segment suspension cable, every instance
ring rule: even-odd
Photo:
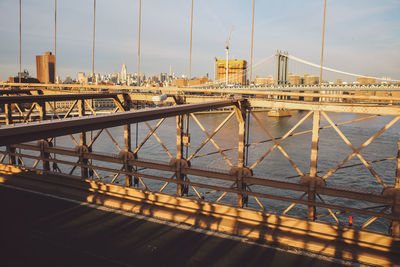
[[[93,22],[93,47],[92,54],[93,52],[92,57],[92,82],[93,84],[94,76],[94,65],[95,49],[95,29],[96,13],[96,0],[94,0],[94,11],[93,15],[94,13]]]
[[[320,76],[319,83],[321,89],[322,84],[322,80],[323,62],[324,44],[325,28],[326,10],[326,0],[324,0],[324,7],[323,24],[322,41],[321,57],[320,72]]]
[[[255,4],[255,0],[253,0],[252,18],[252,24],[251,41],[251,51],[250,66],[249,83],[249,85],[251,85],[252,79],[252,73],[253,57],[253,43],[254,27],[254,18]]]
[[[57,56],[57,47],[56,43],[57,31],[57,0],[55,0],[54,15],[54,59],[54,81],[56,84],[57,74],[56,68]]]
[[[22,62],[21,58],[22,52],[21,54],[22,46],[22,0],[20,0],[19,3],[19,73],[18,75],[19,79],[19,83],[21,83],[21,62]]]
[[[190,33],[190,49],[189,56],[189,73],[188,82],[188,86],[190,86],[191,74],[191,68],[192,52],[192,36],[193,20],[193,0],[191,2],[191,16]]]
[[[392,79],[381,78],[377,77],[369,76],[347,72],[323,66],[322,68],[325,70],[334,72],[346,75],[357,77],[363,77],[372,78],[378,80],[388,81],[395,82],[399,82],[400,80]],[[313,67],[319,68],[322,66],[311,62],[297,57],[289,54],[288,57],[293,60],[300,62]]]
[[[141,35],[141,0],[139,0],[139,12],[138,21],[139,19],[138,26],[138,46],[137,55],[138,53],[137,60],[137,86],[140,86],[140,53]]]

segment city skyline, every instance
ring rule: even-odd
[[[382,77],[389,76],[395,79],[400,79],[400,19],[397,15],[400,10],[400,2],[395,0],[382,2],[375,0],[368,1],[336,1],[327,3],[326,31],[324,65],[360,74]],[[295,0],[282,3],[256,1],[254,47],[254,64],[273,54],[278,48],[305,59],[319,63],[321,47],[323,1],[309,3]],[[252,2],[245,3],[238,1],[194,1],[192,77],[200,77],[208,73],[213,76],[213,57],[224,58],[224,46],[231,27],[235,26],[230,47],[231,58],[249,60],[250,54],[251,14]],[[142,1],[142,38],[141,71],[149,75],[169,71],[170,64],[175,73],[188,74],[190,15],[190,1],[177,1],[172,2]],[[121,71],[121,64],[126,64],[130,73],[136,73],[137,51],[137,25],[138,1],[121,1],[110,3],[97,1],[96,28],[95,73],[115,73]],[[79,72],[91,72],[91,56],[93,17],[93,1],[58,1],[57,18],[57,75],[62,77],[75,76]],[[28,69],[32,76],[36,76],[35,56],[54,49],[54,0],[36,2],[23,0],[22,21],[22,69]],[[0,81],[18,72],[18,1],[5,0],[0,3],[2,14],[0,21],[0,31],[6,42],[0,43]],[[254,71],[254,75],[265,76],[274,73],[271,66]]]

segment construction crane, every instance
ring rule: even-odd
[[[234,26],[232,26],[229,36],[229,37],[226,42],[225,46],[226,54],[226,75],[225,80],[227,86],[229,82],[228,74],[229,76],[229,46],[233,30],[234,30]]]

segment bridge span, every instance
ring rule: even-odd
[[[197,89],[183,89],[179,92],[167,92],[167,106],[138,109],[138,101],[148,101],[159,92],[142,92],[88,93],[87,89],[74,94],[55,93],[47,88],[41,88],[41,94],[19,96],[10,91],[0,98],[7,124],[0,127],[1,168],[0,183],[10,188],[17,187],[94,204],[246,238],[360,263],[383,266],[394,266],[400,263],[399,225],[400,221],[400,143],[392,138],[383,140],[392,149],[381,158],[373,158],[368,154],[379,148],[373,144],[393,131],[398,131],[400,116],[399,98],[391,96],[333,94],[328,96],[320,93],[235,91],[225,94],[220,91],[195,95]],[[285,125],[285,134],[277,135],[263,117],[265,113],[257,112],[260,107],[283,109],[300,112],[298,118]],[[375,125],[368,139],[360,140],[346,126],[358,123]],[[200,112],[223,108],[227,111],[213,127],[206,126]],[[116,104],[113,112],[100,115],[89,100],[109,98]],[[279,177],[272,173],[270,163],[276,161],[276,153],[287,166]],[[360,167],[364,167],[370,177],[359,180],[358,173],[350,171]],[[324,155],[325,146],[338,147],[337,154]],[[71,101],[70,106],[62,112],[55,102]],[[337,113],[352,114],[347,121],[337,120]],[[335,141],[325,139],[327,130],[336,134]],[[79,117],[70,118],[71,112],[76,108]],[[33,110],[39,111],[39,117],[32,119]],[[336,180],[343,180],[346,187],[337,185]],[[139,130],[139,126],[149,130],[143,135]],[[256,126],[262,134],[253,135]],[[291,150],[295,147],[301,147],[300,152]],[[105,139],[111,146],[104,146]],[[153,140],[153,145],[145,148]]]

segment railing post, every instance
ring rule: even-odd
[[[400,217],[400,188],[397,188],[392,209],[392,215],[399,217]],[[392,220],[391,223],[390,232],[392,236],[396,237],[400,237],[400,221],[398,220]]]
[[[86,132],[81,132],[80,135],[80,145],[78,150],[80,154],[80,158],[79,160],[80,164],[86,165],[88,164],[88,160],[84,157],[84,153],[89,151],[87,149]],[[85,116],[85,101],[83,100],[79,100],[78,105],[79,118]],[[88,168],[84,167],[81,167],[81,177],[84,178],[88,178]]]
[[[394,187],[394,193],[393,197],[394,201],[392,208],[392,215],[399,216],[400,216],[400,140],[399,138],[398,144],[397,165],[396,171],[396,175]],[[396,237],[400,236],[400,221],[392,220],[390,221],[389,222],[389,231],[391,235]]]
[[[44,170],[49,171],[50,169],[50,162],[47,160],[50,159],[50,153],[45,152],[45,148],[50,146],[50,145],[48,141],[43,139],[44,140],[40,140],[38,143],[40,147],[40,155],[42,159],[42,165]],[[38,102],[39,110],[39,117],[40,121],[46,120],[46,103],[44,102]]]
[[[398,145],[397,162],[396,175],[394,187],[396,188],[400,188],[400,136],[399,138]]]
[[[131,142],[132,144],[131,135],[131,126],[130,124],[126,124],[125,126],[124,124],[124,138],[125,144],[124,149],[126,154],[132,153],[131,148]],[[128,99],[124,94],[124,101],[123,105],[124,111],[129,111],[130,109],[130,99]],[[125,185],[128,187],[132,186],[132,175],[125,175]],[[131,172],[132,170],[132,166],[128,163],[129,161],[130,160],[126,160],[124,166],[125,171]]]
[[[46,140],[41,140],[37,142],[40,148],[40,156],[42,159],[42,161],[43,165],[42,165],[44,170],[49,171],[50,171],[50,163],[49,161],[50,157],[50,153],[49,153],[45,151],[46,149],[47,148],[52,146],[52,144]]]
[[[5,111],[5,124],[8,125],[13,123],[12,112],[11,108],[11,104],[6,104],[4,105]],[[16,158],[14,155],[10,155],[15,153],[16,149],[11,146],[7,146],[7,151],[9,154],[9,164],[15,165],[16,163]]]
[[[38,102],[39,109],[39,113],[40,119],[41,121],[46,120],[46,106],[45,102]]]
[[[5,112],[5,124],[7,125],[12,124],[12,115],[11,104],[4,104]]]
[[[185,159],[184,155],[183,150],[185,143],[185,137],[188,136],[188,133],[185,134],[184,129],[184,115],[177,115],[176,118],[176,131],[177,129],[176,138],[177,142],[176,153],[176,158],[170,160],[169,165],[174,167],[176,171],[177,189],[177,195],[182,196],[188,193],[188,186],[178,182],[184,181],[185,176],[181,173],[183,168],[189,167],[190,163]],[[185,99],[180,96],[174,96],[175,103],[178,105],[185,103]],[[190,119],[188,115],[186,119]]]
[[[245,151],[246,147],[246,112],[247,104],[244,100],[235,105],[234,107],[236,115],[238,122],[238,153],[238,162],[236,168],[234,166],[231,170],[229,174],[236,175],[237,179],[237,189],[242,191],[246,191],[246,185],[244,181],[244,176],[251,176],[251,171],[245,166],[246,158],[245,160],[246,155]],[[237,206],[242,207],[247,204],[248,200],[248,195],[240,193],[237,196]]]
[[[181,172],[182,165],[181,163],[181,159],[183,159],[183,116],[181,115],[177,115],[179,116],[176,116],[177,144],[176,159],[176,179],[179,181],[183,181],[183,176]],[[177,195],[181,197],[184,193],[184,185],[183,185],[179,183],[177,185]]]
[[[400,217],[400,188],[398,187],[388,186],[383,189],[382,194],[384,196],[389,198],[393,200],[392,210],[392,215],[397,217],[398,218]],[[389,220],[389,228],[388,230],[389,234],[395,237],[400,237],[400,220],[398,219],[394,219],[396,220]]]
[[[318,150],[319,137],[320,119],[320,112],[318,111],[314,111],[313,117],[312,140],[311,150],[310,165],[310,177],[311,179],[309,184],[308,195],[308,201],[315,201],[316,197],[315,191],[316,183],[315,181],[317,173]],[[309,205],[308,208],[308,219],[314,221],[316,218],[316,207],[313,205]]]
[[[131,172],[132,171],[132,167],[129,163],[129,154],[132,153],[131,148],[131,126],[130,124],[126,124],[125,126],[124,124],[124,142],[125,140],[124,153],[128,156],[124,159],[126,159],[124,162],[124,167],[125,171]],[[125,186],[129,187],[132,186],[132,175],[126,174],[125,177]]]

